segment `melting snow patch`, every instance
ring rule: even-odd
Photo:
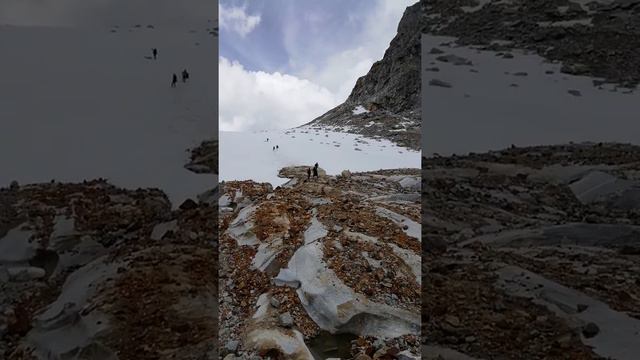
[[[384,217],[388,219],[401,226],[404,232],[409,236],[419,240],[421,239],[421,225],[412,220],[405,216],[401,215],[382,207],[377,207],[376,211],[377,215]]]
[[[258,240],[255,234],[251,231],[254,225],[250,220],[251,215],[253,215],[257,207],[253,206],[250,206],[241,210],[238,215],[231,223],[227,231],[228,234],[236,241],[239,246],[248,245],[254,245],[258,244]]]
[[[11,230],[0,240],[0,262],[23,262],[29,260],[35,253],[36,244],[31,243],[30,238],[34,234],[30,231],[21,230],[23,224]]]
[[[332,202],[331,200],[324,198],[313,198],[309,200],[312,205],[322,205],[331,204]]]
[[[326,236],[328,233],[326,229],[322,223],[318,221],[317,216],[317,209],[314,208],[312,212],[313,212],[313,217],[311,220],[311,225],[305,230],[304,235],[305,244],[309,244],[313,242]]]
[[[65,237],[72,236],[76,234],[75,229],[75,219],[64,216],[57,216],[54,220],[55,226],[54,224],[54,229],[51,235],[51,239],[63,238]]]
[[[219,198],[218,206],[222,208],[223,207],[227,207],[231,204],[231,200],[229,196],[226,193]]]
[[[257,252],[254,257],[252,261],[252,266],[260,271],[264,272],[269,266],[278,254],[283,242],[281,238],[277,238],[268,243],[261,243],[258,248]]]
[[[362,105],[359,105],[355,107],[352,112],[354,115],[365,114],[363,113],[368,113],[369,111],[365,109]]]
[[[612,175],[599,171],[594,171],[570,185],[571,190],[580,201],[584,203],[588,203],[600,200],[605,197],[621,193],[625,190],[629,189],[634,183],[631,181],[620,179]]]
[[[173,221],[162,223],[155,226],[153,230],[151,235],[151,239],[155,240],[159,240],[168,232],[177,230],[178,226],[177,225],[177,220],[173,220]]]
[[[395,244],[389,243],[395,254],[401,258],[411,269],[415,277],[416,282],[421,286],[421,255],[415,254],[413,251],[401,248]]]
[[[256,307],[258,308],[252,318],[255,319],[262,319],[267,313],[267,312],[269,305],[269,298],[268,294],[264,293],[262,294],[261,294],[257,300]]]
[[[514,266],[507,266],[497,272],[500,277],[497,284],[516,296],[533,297],[535,302],[543,305],[560,317],[571,321],[579,326],[591,322],[595,323],[601,330],[595,337],[588,339],[583,337],[583,342],[587,345],[592,347],[595,353],[606,358],[613,358],[623,360],[637,359],[637,355],[640,351],[640,321],[631,317],[624,313],[613,310],[608,305],[578,291],[564,286],[521,268]],[[577,313],[576,310],[579,303],[589,306],[585,311]]]

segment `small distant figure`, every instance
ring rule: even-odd
[[[189,78],[189,74],[185,68],[182,72],[182,81],[183,83],[187,81]]]
[[[276,149],[279,149],[279,147],[280,146],[276,145]]]
[[[155,61],[157,59],[157,55],[158,53],[157,48],[153,48],[152,51],[153,57]]]
[[[274,145],[272,150],[275,151],[275,147]]]
[[[311,174],[311,168],[307,168],[307,180],[310,180]]]
[[[269,138],[267,138],[266,141],[267,143],[269,140]]]
[[[314,178],[318,177],[318,164],[317,162],[314,166],[313,171],[313,176]]]
[[[172,81],[171,86],[172,88],[176,87],[177,79],[177,75],[174,73],[172,77]]]

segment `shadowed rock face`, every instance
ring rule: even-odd
[[[292,179],[276,189],[249,181],[231,181],[224,184],[221,197],[228,206],[220,210],[222,298],[226,300],[221,303],[221,342],[238,346],[246,354],[263,354],[271,350],[291,354],[304,358],[306,344],[300,341],[300,334],[308,341],[323,331],[336,334],[344,332],[358,335],[358,349],[352,349],[351,357],[361,352],[398,350],[416,354],[419,328],[420,260],[420,233],[418,197],[419,177],[419,169],[399,169],[360,173],[343,172],[338,176],[321,175],[307,182],[306,166],[293,166],[281,169],[280,174]],[[287,351],[285,343],[292,346]]]
[[[465,156],[423,158],[423,269],[425,288],[431,292],[423,294],[423,342],[428,345],[452,349],[477,358],[491,358],[495,356],[523,356],[534,359],[568,356],[577,359],[607,358],[633,359],[638,350],[640,323],[640,284],[637,277],[640,266],[638,238],[640,231],[640,216],[636,192],[640,187],[639,146],[603,143],[513,148]]]
[[[427,1],[421,1],[407,8],[399,24],[397,34],[391,42],[382,59],[373,64],[369,72],[364,76],[358,79],[349,97],[345,102],[309,123],[309,125],[343,127],[346,131],[373,137],[381,137],[415,150],[420,150],[420,129],[421,119],[420,96],[420,47],[421,35],[426,26],[425,8]],[[368,112],[357,111],[359,106]]]
[[[426,27],[425,8],[427,1],[420,1],[406,9],[398,26],[397,34],[391,42],[382,59],[374,63],[366,75],[358,79],[347,101],[348,103],[361,104],[366,107],[373,105],[397,114],[401,114],[410,111],[417,111],[413,114],[420,118],[420,50],[421,34]]]

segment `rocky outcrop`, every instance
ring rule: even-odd
[[[640,187],[640,146],[604,143],[513,148],[480,154],[423,159],[423,233],[425,252],[423,267],[425,289],[430,289],[423,299],[423,340],[426,345],[451,349],[475,358],[489,358],[500,356],[540,359],[568,357],[578,359],[606,358],[633,359],[638,350],[640,323],[640,284],[637,277],[640,266],[637,237],[640,232],[640,215],[636,193]]]
[[[216,358],[217,346],[212,341],[217,336],[217,314],[210,309],[216,309],[217,293],[217,257],[215,236],[217,209],[205,201],[173,210],[165,194],[154,189],[122,190],[100,180],[76,184],[53,183],[16,186],[9,189],[0,189],[1,208],[9,217],[4,219],[9,228],[0,238],[0,357],[8,359],[48,359],[53,358],[118,359]]]
[[[368,136],[388,139],[402,146],[416,150],[420,150],[420,126],[421,122],[420,73],[420,47],[421,35],[427,26],[425,8],[427,1],[420,1],[406,9],[398,27],[397,34],[391,42],[382,59],[374,64],[366,75],[358,79],[349,97],[345,102],[308,124],[314,126],[343,128],[347,131]]]
[[[190,162],[184,166],[185,168],[195,173],[218,174],[218,139],[213,139],[215,140],[203,141],[198,147],[191,149]]]
[[[220,209],[221,257],[220,281],[221,287],[221,342],[232,345],[220,355],[247,357],[254,354],[306,359],[311,354],[325,357],[324,349],[313,347],[313,339],[322,332],[338,337],[345,333],[357,337],[342,356],[349,357],[361,354],[378,357],[393,351],[419,354],[418,342],[420,318],[420,233],[418,195],[419,173],[417,169],[393,170],[327,176],[321,172],[320,177],[307,180],[306,166],[283,168],[279,173],[292,179],[276,189],[249,181],[224,183],[220,192],[228,210]]]

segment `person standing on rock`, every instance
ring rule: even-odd
[[[307,180],[310,180],[311,174],[311,168],[307,168]]]
[[[172,89],[174,87],[176,87],[177,79],[177,75],[174,73],[172,77],[172,81],[171,85]]]
[[[314,166],[313,171],[313,177],[316,178],[318,177],[318,164],[317,162]]]
[[[156,48],[153,48],[152,51],[153,57],[155,61],[157,58],[157,56],[158,52]]]

